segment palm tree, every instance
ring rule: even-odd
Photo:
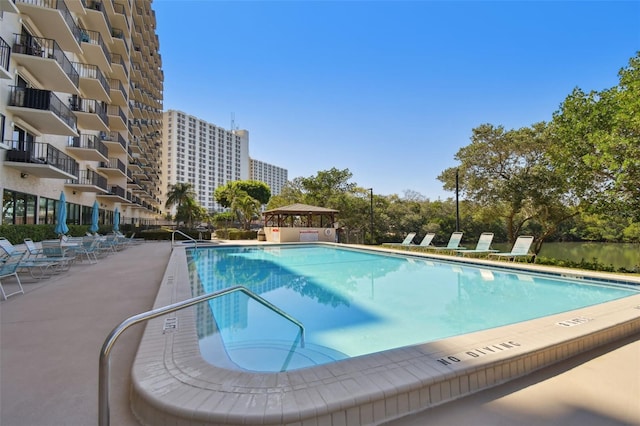
[[[172,185],[167,195],[167,200],[165,206],[167,208],[171,208],[177,205],[176,212],[176,221],[178,221],[179,217],[184,215],[183,206],[192,206],[197,204],[195,200],[196,194],[191,183],[176,183],[178,184]],[[188,214],[187,218],[192,215]]]

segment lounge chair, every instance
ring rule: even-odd
[[[401,245],[405,246],[407,245],[411,245],[414,237],[415,237],[416,233],[417,232],[410,232],[405,238],[402,242]]]
[[[455,250],[464,248],[459,245],[462,238],[463,232],[453,232],[448,242],[447,246],[429,246],[428,248],[432,250]]]
[[[24,262],[28,261],[34,263],[38,262],[45,263],[49,263],[54,271],[60,271],[64,269],[69,260],[67,257],[63,257],[57,258],[54,256],[46,256],[42,248],[38,248],[33,240],[28,238],[24,238],[24,243],[26,247],[29,254],[23,261]]]
[[[506,252],[490,253],[488,257],[491,258],[506,258],[509,260],[514,261],[518,258],[527,258],[533,256],[529,251],[534,238],[533,236],[519,236],[515,242],[512,248],[511,252]]]
[[[432,241],[435,236],[435,233],[427,233],[423,238],[419,245],[419,246],[426,247],[430,246]]]
[[[490,249],[490,248],[494,235],[495,234],[486,232],[481,234],[478,241],[475,249],[459,249],[454,251],[458,254],[464,256],[468,254],[483,254],[496,253],[500,250],[494,250]]]
[[[53,261],[59,262],[59,270],[67,270],[76,259],[76,255],[75,251],[70,249],[68,244],[66,247],[60,240],[46,240],[41,242],[42,252],[42,258],[49,259]],[[76,244],[71,244],[72,246]]]
[[[15,254],[22,254],[17,270],[27,270],[33,278],[43,278],[55,264],[49,260],[45,260],[37,258],[30,258],[25,250],[19,250],[9,241],[5,237],[0,237],[0,246],[6,254],[9,257]]]
[[[13,295],[20,294],[24,294],[24,290],[21,283],[18,275],[18,271],[20,263],[26,252],[15,251],[8,255],[0,261],[0,279],[1,279],[13,276],[16,278],[18,284],[19,290],[8,294],[5,291],[0,280],[0,292],[4,300]]]

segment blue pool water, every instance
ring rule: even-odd
[[[304,324],[304,340],[298,326],[240,291],[215,299],[198,311],[198,330],[202,356],[213,365],[256,371],[285,371],[496,327],[554,314],[637,294],[638,290],[630,287],[582,283],[557,277],[470,266],[454,262],[442,262],[409,256],[380,254],[367,251],[323,246],[306,245],[300,246],[225,247],[189,250],[191,281],[194,295],[211,292],[237,285],[245,286]]]

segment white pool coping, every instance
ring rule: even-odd
[[[622,299],[547,317],[408,347],[400,348],[294,371],[278,373],[253,373],[214,367],[201,357],[195,326],[195,308],[190,308],[148,321],[132,370],[132,409],[142,424],[215,425],[354,425],[379,424],[433,407],[528,374],[536,370],[633,334],[640,332],[640,294]],[[191,298],[185,248],[174,248],[153,308]],[[640,278],[529,265],[463,259],[468,262],[539,271],[582,278],[591,276],[607,280],[632,282],[640,285]],[[166,318],[177,318],[178,327],[172,331],[163,332]],[[416,255],[448,260],[452,257],[425,254]]]

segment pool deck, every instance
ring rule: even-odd
[[[39,282],[29,279],[24,279],[25,295],[17,295],[0,303],[0,424],[4,426],[95,425],[98,417],[98,357],[102,343],[111,330],[126,317],[152,308],[161,285],[166,278],[165,270],[171,255],[170,243],[149,243],[131,247],[102,259],[95,265],[83,264],[73,265],[70,271]],[[436,404],[428,410],[391,421],[386,424],[401,426],[429,424],[439,425],[462,424],[492,425],[523,424],[593,425],[608,424],[640,425],[640,333],[635,333],[621,338],[609,335],[602,345],[496,386],[441,405]],[[139,425],[130,408],[131,371],[144,327],[135,326],[123,334],[114,348],[111,359],[111,425]],[[589,327],[600,320],[618,322],[629,318],[628,312],[604,313],[617,318],[602,319],[596,311],[597,320],[562,329],[549,324],[551,335]],[[469,342],[459,341],[460,352],[443,352],[439,359],[453,356],[461,360]],[[498,344],[511,342],[512,337],[496,336],[492,338]],[[518,332],[519,344],[528,343],[526,333]],[[621,304],[620,310],[628,310],[630,304]],[[2,282],[11,290],[11,279]],[[322,419],[307,424],[325,424]],[[384,371],[378,368],[378,376],[384,376]],[[634,310],[640,305],[636,298]],[[407,405],[412,402],[408,393]]]

